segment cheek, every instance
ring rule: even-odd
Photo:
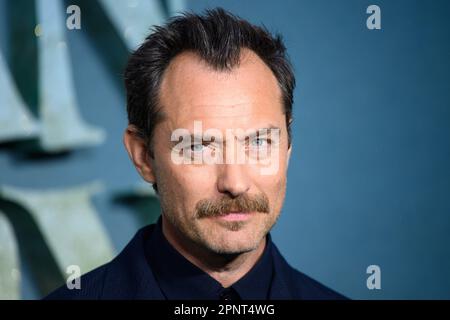
[[[285,193],[286,185],[286,179],[285,175],[277,175],[273,176],[260,176],[258,185],[260,190],[266,194],[269,200],[272,210],[277,210],[281,205],[283,201]]]
[[[159,177],[162,181],[164,183],[165,195],[171,203],[169,205],[176,208],[173,209],[181,212],[181,214],[191,214],[193,211],[197,202],[210,196],[211,190],[214,190],[214,173],[206,167],[196,167],[192,165],[178,165],[166,162],[160,169],[162,173]]]

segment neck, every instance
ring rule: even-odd
[[[217,281],[225,288],[230,286],[236,282],[246,274],[254,266],[261,256],[264,250],[266,243],[266,238],[265,236],[256,249],[248,252],[230,255],[218,254],[207,249],[195,243],[183,235],[166,219],[162,214],[162,231],[165,237],[172,246],[182,255],[188,260]]]

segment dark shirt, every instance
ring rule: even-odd
[[[162,219],[160,217],[151,236],[148,239],[146,247],[146,253],[149,257],[149,260],[157,282],[166,299],[175,300],[173,299],[235,300],[261,300],[268,299],[273,275],[273,264],[271,252],[271,248],[272,244],[270,234],[268,234],[265,248],[261,256],[252,269],[230,287],[224,288],[220,283],[205,272],[193,264],[177,251],[167,240],[162,231]]]
[[[224,290],[220,285],[182,257],[162,236],[160,224],[153,224],[140,229],[119,255],[109,262],[89,272],[81,277],[81,290],[71,290],[64,285],[47,296],[46,299],[103,299],[107,300],[116,299],[146,299],[161,300],[177,298],[197,299],[195,298],[218,299]],[[334,299],[346,299],[346,298],[290,266],[283,257],[268,234],[267,245],[262,256],[255,266],[241,279],[231,286],[233,290],[228,290],[229,298],[256,299],[263,299],[268,298],[272,300],[301,299],[311,300]]]

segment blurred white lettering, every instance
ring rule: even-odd
[[[66,284],[68,289],[70,290],[77,289],[81,289],[81,280],[80,282],[81,271],[80,267],[77,265],[71,265],[66,268],[66,273],[70,275],[67,279]]]
[[[368,29],[371,30],[377,29],[381,29],[381,10],[379,6],[375,5],[371,5],[367,8],[366,12],[367,14],[371,14],[367,19],[366,24]]]
[[[381,270],[379,266],[377,265],[371,265],[367,267],[366,273],[371,275],[367,278],[367,280],[366,285],[369,290],[377,289],[381,289]]]
[[[66,13],[71,15],[67,17],[66,21],[66,25],[69,30],[77,29],[81,29],[81,11],[79,6],[75,5],[71,5],[67,7]]]

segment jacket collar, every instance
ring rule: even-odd
[[[155,228],[156,224],[152,224],[139,230],[133,238],[117,257],[109,263],[105,276],[104,287],[102,291],[102,299],[141,299],[164,300],[164,296],[159,287],[145,252],[145,243],[151,235]],[[272,300],[289,299],[293,299],[293,295],[287,277],[290,267],[277,249],[273,242],[270,250],[273,256],[273,278],[269,296]]]

